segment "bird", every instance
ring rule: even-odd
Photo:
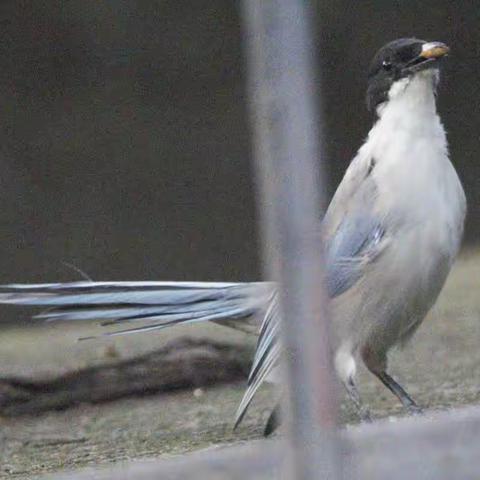
[[[449,155],[445,130],[437,113],[436,96],[442,60],[451,52],[445,43],[414,38],[402,38],[387,43],[375,55],[369,67],[366,98],[373,120],[369,133],[348,167],[322,219],[321,228],[324,246],[325,289],[329,298],[332,329],[331,343],[334,369],[362,420],[372,419],[359,394],[356,379],[358,364],[362,362],[398,399],[408,412],[417,414],[421,409],[408,393],[388,372],[388,354],[393,347],[401,347],[410,340],[437,299],[460,248],[466,211],[465,193]],[[126,326],[104,335],[121,335],[158,330],[173,325],[210,321],[259,335],[246,390],[236,414],[235,427],[240,423],[260,386],[274,377],[282,355],[280,336],[281,316],[277,285],[273,282],[110,282],[78,281],[69,283],[11,284],[0,287],[0,303],[43,307],[43,311],[35,316],[40,319],[77,321],[97,319],[105,325]],[[269,434],[279,425],[279,410],[276,406],[267,422],[264,433]],[[135,321],[147,319],[150,323],[135,326]]]

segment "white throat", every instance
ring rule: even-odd
[[[389,92],[390,98],[379,111],[379,118],[369,133],[367,141],[360,151],[362,157],[374,159],[376,166],[372,174],[378,178],[378,187],[381,191],[387,208],[397,208],[399,204],[412,211],[417,211],[420,216],[426,216],[430,214],[436,201],[435,197],[439,191],[439,185],[443,185],[445,175],[450,175],[453,170],[448,157],[448,151],[445,131],[436,112],[435,99],[435,79],[431,71],[425,71],[410,78],[396,82]]]
[[[404,117],[409,111],[416,114],[421,111],[425,114],[436,114],[435,93],[439,80],[439,74],[438,70],[430,69],[416,74],[412,77],[407,77],[395,82],[390,89],[388,95],[388,101],[380,105],[377,109],[377,113],[379,117],[395,115],[401,113]]]
[[[419,73],[412,77],[397,81],[391,88],[389,94],[389,100],[377,109],[378,119],[370,132],[364,148],[379,162],[402,162],[405,168],[417,168],[423,159],[435,161],[439,157],[448,159],[446,137],[444,129],[436,112],[435,91],[439,73],[434,70],[428,70]],[[404,165],[410,161],[412,165]]]

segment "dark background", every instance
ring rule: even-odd
[[[239,2],[224,0],[193,1],[130,0],[100,1],[96,0],[31,1],[3,0],[0,7],[0,182],[1,282],[75,280],[80,276],[61,262],[73,263],[95,279],[139,279],[258,280],[260,272],[245,86],[245,66],[242,52]],[[317,42],[321,62],[330,195],[372,124],[363,98],[368,64],[376,49],[389,40],[406,35],[448,42],[453,52],[446,65],[440,92],[439,107],[448,132],[453,160],[466,187],[469,204],[467,240],[474,243],[480,233],[480,146],[479,71],[480,11],[477,2],[421,1],[336,1],[318,9],[320,32]]]

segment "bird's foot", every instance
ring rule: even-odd
[[[406,407],[409,414],[413,416],[423,415],[425,413],[424,409],[416,404],[414,404]]]
[[[358,408],[358,414],[362,422],[368,423],[372,423],[372,418],[370,412],[367,407],[361,406],[362,407]]]

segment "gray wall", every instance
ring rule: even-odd
[[[1,36],[0,47],[0,213],[1,281],[77,280],[78,275],[61,264],[71,262],[96,279],[256,279],[260,275],[251,168],[238,2],[222,0],[194,1],[115,0],[25,1],[4,0],[0,7]],[[453,158],[467,189],[470,206],[468,237],[473,242],[479,234],[480,173],[480,113],[478,95],[480,56],[479,10],[475,2],[405,1],[330,2],[319,10],[324,25],[317,43],[321,53],[327,130],[328,171],[331,181],[329,196],[371,125],[371,118],[364,106],[365,70],[376,48],[399,35],[442,40],[453,46],[440,91],[440,110],[449,134]]]

